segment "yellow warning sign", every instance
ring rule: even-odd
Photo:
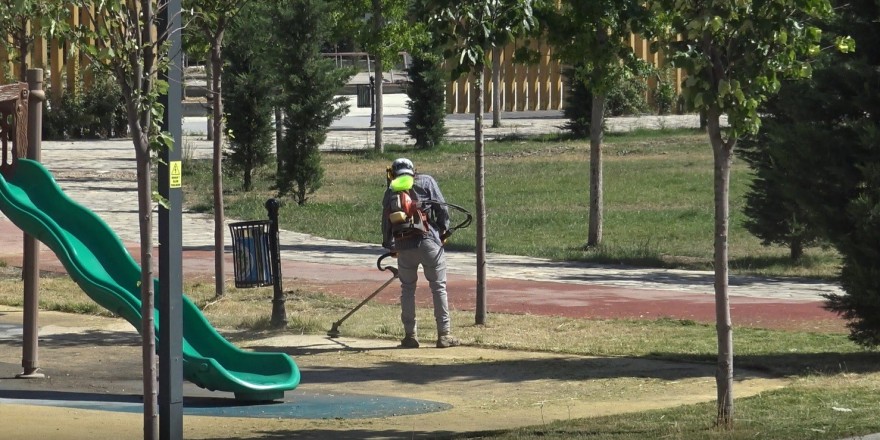
[[[169,188],[181,188],[182,182],[182,168],[181,161],[171,161],[170,164]]]

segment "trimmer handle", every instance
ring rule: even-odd
[[[396,256],[394,252],[386,252],[379,257],[377,261],[377,268],[382,271],[388,270],[391,271],[394,277],[398,277],[398,269],[393,266],[382,266],[382,260],[389,257]]]

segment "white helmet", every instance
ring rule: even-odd
[[[392,162],[391,169],[393,176],[396,177],[405,174],[412,176],[414,176],[414,166],[413,162],[406,158],[398,158]]]

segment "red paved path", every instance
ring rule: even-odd
[[[709,294],[663,290],[627,288],[597,284],[589,285],[505,279],[494,279],[490,277],[487,283],[488,313],[499,312],[600,319],[621,318],[644,319],[668,318],[685,319],[708,323],[714,322],[715,312],[714,297]],[[730,301],[734,326],[799,329],[827,332],[846,332],[844,322],[837,315],[823,309],[821,301],[810,302],[731,296]],[[283,261],[284,289],[309,288],[356,299],[364,299],[390,277],[390,273],[377,270],[346,266],[332,266],[320,263]],[[0,223],[0,260],[12,266],[21,266],[22,232],[4,218]],[[459,310],[474,310],[475,282],[473,278],[450,274],[448,284],[450,307]],[[213,252],[201,250],[184,251],[184,275],[188,278],[213,276]],[[46,247],[41,254],[41,271],[64,272],[62,265]],[[396,303],[399,289],[394,282],[373,300],[384,303]],[[424,305],[429,305],[432,297],[424,281],[417,293],[417,300]],[[232,279],[231,255],[227,254],[227,278]],[[136,246],[128,246],[133,256],[139,256]]]

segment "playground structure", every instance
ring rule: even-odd
[[[19,228],[25,232],[25,294],[23,372],[19,377],[30,378],[42,377],[37,368],[36,339],[36,318],[38,306],[37,277],[39,272],[36,264],[30,264],[37,249],[34,239],[41,241],[53,251],[71,277],[89,297],[103,307],[122,317],[139,330],[142,319],[139,281],[141,269],[114,231],[96,214],[68,197],[56,183],[51,173],[39,163],[39,122],[42,94],[42,71],[30,70],[29,82],[0,86],[0,128],[3,160],[0,164],[0,210]],[[243,351],[229,342],[213,328],[197,307],[184,295],[183,300],[183,374],[186,379],[207,390],[233,392],[237,400],[262,401],[281,399],[285,391],[294,389],[299,384],[300,374],[296,363],[285,353]],[[157,296],[154,314],[159,315],[160,302]],[[159,279],[154,279],[155,291],[159,292]],[[157,347],[161,344],[156,320]]]

